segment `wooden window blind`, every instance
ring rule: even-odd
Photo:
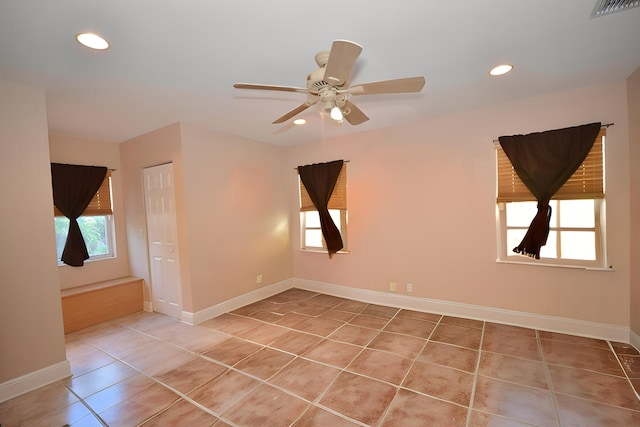
[[[606,128],[602,128],[595,140],[591,149],[584,161],[564,185],[557,191],[553,198],[561,200],[576,199],[587,199],[604,198],[604,165],[603,140],[606,133]],[[498,189],[497,202],[537,201],[536,199],[526,186],[520,179],[501,146],[497,142],[497,175]]]
[[[328,209],[336,209],[347,210],[347,194],[346,163],[344,163],[341,170],[332,194],[328,203]],[[300,211],[313,211],[317,210],[310,198],[304,185],[299,178],[300,198]]]
[[[108,171],[100,187],[87,208],[82,215],[85,216],[93,216],[110,215],[112,214],[111,191],[111,171]],[[58,208],[54,206],[54,216],[64,216],[58,209]]]

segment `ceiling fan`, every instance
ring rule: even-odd
[[[425,84],[425,78],[421,76],[388,80],[352,85],[350,81],[351,74],[356,61],[362,50],[362,46],[354,42],[343,40],[334,40],[330,51],[321,51],[315,55],[315,60],[320,68],[307,75],[307,88],[298,87],[240,83],[234,84],[235,89],[251,89],[307,93],[307,100],[299,106],[273,121],[273,124],[283,123],[304,111],[311,106],[318,103],[322,103],[330,113],[332,119],[340,121],[344,118],[352,125],[358,125],[370,119],[348,98],[352,96],[375,94],[411,93],[421,91]]]

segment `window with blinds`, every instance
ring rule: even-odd
[[[89,205],[77,221],[83,236],[90,257],[90,261],[94,261],[111,258],[115,257],[115,239],[111,192],[111,171],[108,171],[100,187],[94,196]],[[60,261],[65,245],[67,238],[69,226],[69,219],[66,217],[54,206],[54,224],[56,239],[57,257],[59,265],[63,265]]]
[[[582,164],[553,197],[553,199],[560,200],[585,199],[599,199],[604,198],[604,165],[603,142],[606,132],[606,128],[602,128],[590,151]],[[536,199],[519,177],[505,153],[498,143],[496,144],[497,158],[497,184],[498,192],[496,202],[536,201]]]
[[[554,265],[578,267],[607,268],[604,212],[605,206],[604,144],[606,129],[602,128],[591,149],[584,161],[564,185],[555,194],[550,202],[551,209],[550,230],[546,244],[540,249],[541,265]],[[540,265],[539,261],[513,253],[512,249],[518,245],[525,235],[537,211],[537,201],[518,176],[498,142],[496,148],[497,170],[498,262],[514,262]]]
[[[82,216],[93,216],[112,215],[111,188],[111,171],[108,171],[100,187],[85,211],[83,212]],[[64,216],[54,205],[54,215],[57,217]]]
[[[319,216],[316,208],[311,200],[305,187],[301,180],[298,177],[299,185],[300,207],[300,242],[302,250],[319,251],[325,250],[326,246],[322,235]],[[347,237],[347,180],[346,163],[344,163],[337,180],[333,191],[328,203],[329,212],[334,222],[338,228],[343,242],[343,249],[338,252],[341,253],[348,252]]]
[[[347,196],[346,173],[346,163],[344,163],[341,170],[332,194],[328,203],[328,209],[347,209]],[[312,211],[317,210],[311,200],[305,187],[301,180],[299,180],[300,194],[300,211]]]

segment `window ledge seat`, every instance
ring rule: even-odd
[[[120,278],[72,288],[61,290],[64,330],[65,334],[133,313],[143,310],[143,279],[131,276]]]

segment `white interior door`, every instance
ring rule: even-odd
[[[169,163],[144,169],[143,173],[147,228],[147,236],[150,264],[152,305],[154,311],[180,319],[182,309],[179,258],[179,253],[177,241],[177,234],[173,167],[172,163]]]

